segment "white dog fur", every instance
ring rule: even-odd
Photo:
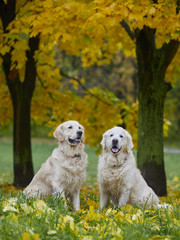
[[[82,125],[75,121],[68,121],[59,125],[53,134],[53,135],[58,141],[58,147],[54,149],[51,155],[41,167],[30,183],[23,192],[31,196],[35,196],[40,197],[41,194],[45,196],[51,194],[55,195],[60,194],[65,199],[69,196],[75,211],[80,209],[80,201],[79,197],[81,185],[84,180],[85,182],[86,175],[87,155],[84,151],[84,129]]]
[[[132,137],[127,131],[120,127],[114,127],[104,133],[102,141],[102,153],[99,158],[98,169],[98,176],[100,192],[100,209],[101,209],[107,206],[109,198],[111,198],[112,202],[115,206],[121,207],[127,204],[143,206],[147,208],[151,206],[158,206],[159,199],[152,189],[146,183],[136,166],[135,159],[131,150],[133,148]]]

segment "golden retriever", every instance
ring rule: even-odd
[[[101,209],[107,206],[109,198],[111,198],[112,202],[115,206],[121,207],[127,204],[143,206],[147,208],[151,206],[158,206],[159,199],[152,189],[146,183],[136,166],[135,159],[131,150],[133,148],[132,137],[127,131],[120,127],[114,127],[104,133],[103,138],[101,143],[102,147],[102,153],[99,158],[98,169],[98,177],[100,192],[100,209]]]
[[[45,196],[51,194],[56,195],[60,194],[65,200],[69,196],[75,212],[80,209],[80,201],[79,197],[81,185],[84,180],[85,182],[86,175],[87,155],[84,151],[84,130],[83,126],[76,121],[68,121],[59,125],[53,134],[53,135],[58,141],[58,147],[53,150],[52,154],[41,167],[40,169],[34,177],[29,185],[25,188],[24,193],[30,196],[35,196],[40,197],[41,195]]]

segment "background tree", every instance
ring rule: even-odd
[[[81,56],[84,66],[89,66],[96,62],[99,64],[108,63],[108,59],[112,58],[114,53],[121,47],[124,49],[126,54],[130,54],[130,51],[136,50],[139,80],[138,85],[139,115],[138,142],[138,164],[144,177],[150,186],[154,189],[157,194],[161,196],[166,194],[166,180],[164,168],[163,151],[163,122],[164,102],[166,94],[171,88],[170,83],[164,81],[167,68],[178,50],[180,37],[179,32],[179,2],[162,0],[158,2],[156,1],[120,1],[102,0],[104,1],[94,1],[92,5],[85,8],[88,10],[83,12],[83,17],[80,17],[79,12],[82,7],[78,6],[78,3],[70,2],[64,6],[68,12],[67,18],[63,20],[71,23],[67,31],[61,36],[64,40],[59,42],[59,46],[62,47],[71,54],[78,54]],[[77,36],[76,43],[72,40],[76,37],[75,31],[82,34],[84,37]],[[73,42],[76,47],[70,48],[67,43]],[[72,24],[72,20],[76,19],[77,25]],[[78,44],[82,52],[77,52]],[[130,43],[127,36],[133,41]],[[82,18],[85,23],[82,24]]]
[[[155,43],[155,29],[152,29],[144,27],[141,31],[136,30],[136,39],[138,66],[138,98],[139,102],[138,123],[138,152],[137,157],[138,161],[138,165],[141,170],[143,176],[147,182],[156,192],[160,196],[166,195],[166,180],[164,167],[163,138],[163,127],[164,103],[167,93],[171,88],[171,84],[164,81],[166,71],[168,66],[171,62],[175,55],[179,46],[179,42],[175,40],[172,40],[168,43],[163,44],[161,48],[157,49]]]
[[[128,114],[129,109],[110,92],[104,92],[96,88],[87,91],[83,99],[77,96],[71,91],[67,90],[66,92],[61,91],[60,75],[54,59],[55,54],[54,47],[58,39],[62,37],[62,42],[66,43],[64,39],[69,39],[67,34],[62,35],[62,22],[60,21],[58,26],[49,26],[47,16],[51,22],[55,20],[53,16],[62,16],[58,19],[63,21],[66,16],[66,10],[68,6],[61,10],[61,1],[57,2],[47,1],[18,1],[13,0],[5,1],[0,0],[0,15],[1,19],[0,28],[0,52],[2,67],[5,75],[1,74],[0,80],[1,102],[1,114],[0,125],[6,124],[8,119],[12,117],[12,110],[13,108],[13,147],[14,169],[14,186],[24,187],[30,182],[33,176],[33,171],[31,149],[31,132],[30,134],[31,113],[35,122],[39,124],[46,122],[50,128],[55,128],[60,122],[72,119],[78,120],[86,127],[88,127],[87,138],[92,146],[95,146],[100,139],[102,134],[106,129],[106,127],[110,127],[123,121],[119,111],[124,108]],[[74,88],[78,87],[77,82],[82,83],[83,79],[74,78],[72,81]],[[109,115],[113,116],[111,120],[106,117]],[[12,107],[10,102],[12,99]]]
[[[66,73],[66,75],[71,76],[77,76],[85,79],[84,86],[88,89],[97,86],[104,90],[107,89],[114,93],[119,99],[124,100],[127,104],[131,104],[137,100],[137,62],[135,57],[125,57],[122,51],[120,51],[114,55],[109,64],[104,64],[106,65],[99,66],[95,64],[89,67],[82,67],[82,63],[80,57],[69,55],[57,48],[56,51],[56,65],[60,68],[62,73]],[[62,82],[64,87],[72,88],[72,85],[67,77],[62,75]],[[77,93],[83,95],[85,91],[81,88],[79,88]]]
[[[85,65],[89,65],[97,59],[97,61],[104,61],[104,57],[109,53],[108,42],[112,46],[117,46],[119,41],[121,41],[122,46],[127,48],[128,41],[120,32],[124,32],[122,28],[126,31],[135,44],[136,53],[138,62],[138,98],[139,102],[138,141],[138,165],[141,170],[143,175],[147,182],[155,191],[159,196],[166,195],[166,180],[164,168],[163,151],[163,120],[164,102],[166,94],[171,88],[171,84],[164,81],[167,68],[177,52],[179,45],[179,22],[180,18],[178,12],[178,2],[170,1],[156,1],[152,2],[148,1],[139,2],[128,1],[124,2],[120,1],[96,1],[95,8],[97,12],[90,16],[84,25],[85,31],[93,43],[94,42],[99,43],[101,51],[99,53],[96,48],[95,56],[86,49],[82,50],[87,53],[84,61]]]
[[[36,95],[35,102],[42,107],[45,103],[45,99],[50,97],[46,107],[51,110],[46,112],[47,117],[51,117],[51,127],[55,123],[59,116],[70,117],[74,116],[72,109],[68,108],[68,115],[65,115],[53,101],[57,100],[59,95],[62,95],[62,102],[67,103],[70,99],[71,94],[63,96],[59,90],[59,85],[57,84],[58,74],[54,59],[54,46],[59,47],[67,52],[67,54],[80,56],[85,68],[95,63],[99,65],[110,63],[110,60],[119,49],[123,49],[125,55],[128,56],[137,54],[139,75],[140,76],[139,85],[139,126],[143,122],[139,129],[139,142],[144,144],[148,148],[143,153],[143,148],[139,145],[138,154],[138,165],[143,171],[144,176],[147,182],[151,185],[158,195],[162,195],[166,194],[166,186],[163,162],[163,141],[162,136],[163,110],[164,100],[169,84],[164,83],[164,79],[166,70],[178,49],[180,36],[179,31],[179,25],[178,2],[166,0],[154,1],[135,1],[131,0],[125,1],[101,0],[87,1],[89,0],[71,1],[34,0],[33,3],[28,2],[20,10],[16,19],[8,27],[9,31],[4,37],[4,44],[1,49],[1,53],[5,54],[9,51],[8,46],[13,47],[12,56],[13,61],[21,70],[25,58],[18,58],[16,52],[19,48],[23,54],[27,48],[27,39],[23,37],[24,33],[31,38],[36,37],[41,33],[41,41],[38,50],[35,55],[39,81],[36,88]],[[96,117],[90,116],[85,124],[89,127],[89,122],[101,131],[106,127],[116,122],[110,122],[106,125],[104,119],[100,125],[96,123]],[[112,100],[111,106],[116,105],[116,101],[111,94],[105,94],[95,89],[90,94],[108,97]],[[154,170],[154,177],[149,178],[149,166],[152,166]],[[95,99],[93,114],[97,112],[97,106],[98,98]],[[144,103],[151,110],[143,112]],[[38,101],[42,95],[46,93],[44,101]],[[76,112],[80,112],[80,108],[74,105]],[[41,122],[40,116],[36,115],[36,120]],[[151,134],[152,129],[152,124],[154,131],[153,137]],[[77,79],[73,79],[74,85],[76,85]],[[159,177],[159,171],[162,175],[162,181]],[[105,106],[104,109],[99,116],[100,117],[105,111]],[[32,105],[32,111],[37,109]],[[157,109],[152,107],[157,104]],[[116,123],[121,123],[120,119]],[[159,124],[159,128],[155,126]]]
[[[26,186],[31,180],[33,176],[33,169],[31,152],[30,129],[30,108],[32,95],[35,87],[36,69],[35,62],[33,57],[35,52],[38,48],[39,42],[39,36],[28,38],[28,44],[23,46],[27,49],[24,58],[28,58],[27,59],[24,64],[25,64],[24,80],[21,81],[17,67],[12,65],[13,62],[11,54],[15,50],[11,47],[6,54],[2,56],[3,62],[3,67],[6,79],[6,82],[10,92],[12,100],[13,105],[14,119],[14,130],[13,134],[14,138],[13,146],[14,168],[14,186]],[[7,1],[7,4],[1,0],[0,3],[0,16],[2,21],[3,33],[9,33],[8,26],[15,18],[16,16],[16,1]],[[13,54],[19,54],[17,52]],[[14,44],[19,44],[15,42]]]

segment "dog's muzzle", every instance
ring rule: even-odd
[[[115,146],[114,145],[111,149],[111,152],[114,154],[116,154],[122,149]]]
[[[77,131],[77,134],[76,132],[77,137],[74,139],[69,138],[68,140],[71,145],[78,145],[81,141],[82,133],[83,135],[82,131]]]
[[[118,140],[117,139],[113,139],[112,142],[112,146],[111,151],[113,154],[117,154],[121,149],[121,146],[119,149],[118,144]]]

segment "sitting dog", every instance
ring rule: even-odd
[[[41,167],[40,169],[34,177],[29,185],[25,188],[24,193],[30,196],[35,196],[40,197],[41,195],[46,196],[50,194],[56,195],[59,194],[65,199],[69,196],[75,211],[80,209],[80,201],[79,197],[81,185],[84,180],[85,182],[86,175],[87,155],[84,151],[84,143],[83,145],[85,139],[84,134],[84,129],[82,125],[75,121],[68,121],[59,125],[53,134],[53,135],[58,141],[58,147],[54,149],[51,155]]]
[[[99,158],[98,169],[98,176],[100,192],[100,209],[101,209],[107,206],[109,198],[111,198],[112,202],[115,206],[121,207],[127,204],[144,206],[147,208],[151,206],[158,206],[159,199],[152,189],[149,187],[136,167],[135,159],[131,150],[133,147],[132,139],[130,135],[127,131],[120,127],[114,127],[104,133],[103,138],[101,144],[103,149],[101,154]]]

